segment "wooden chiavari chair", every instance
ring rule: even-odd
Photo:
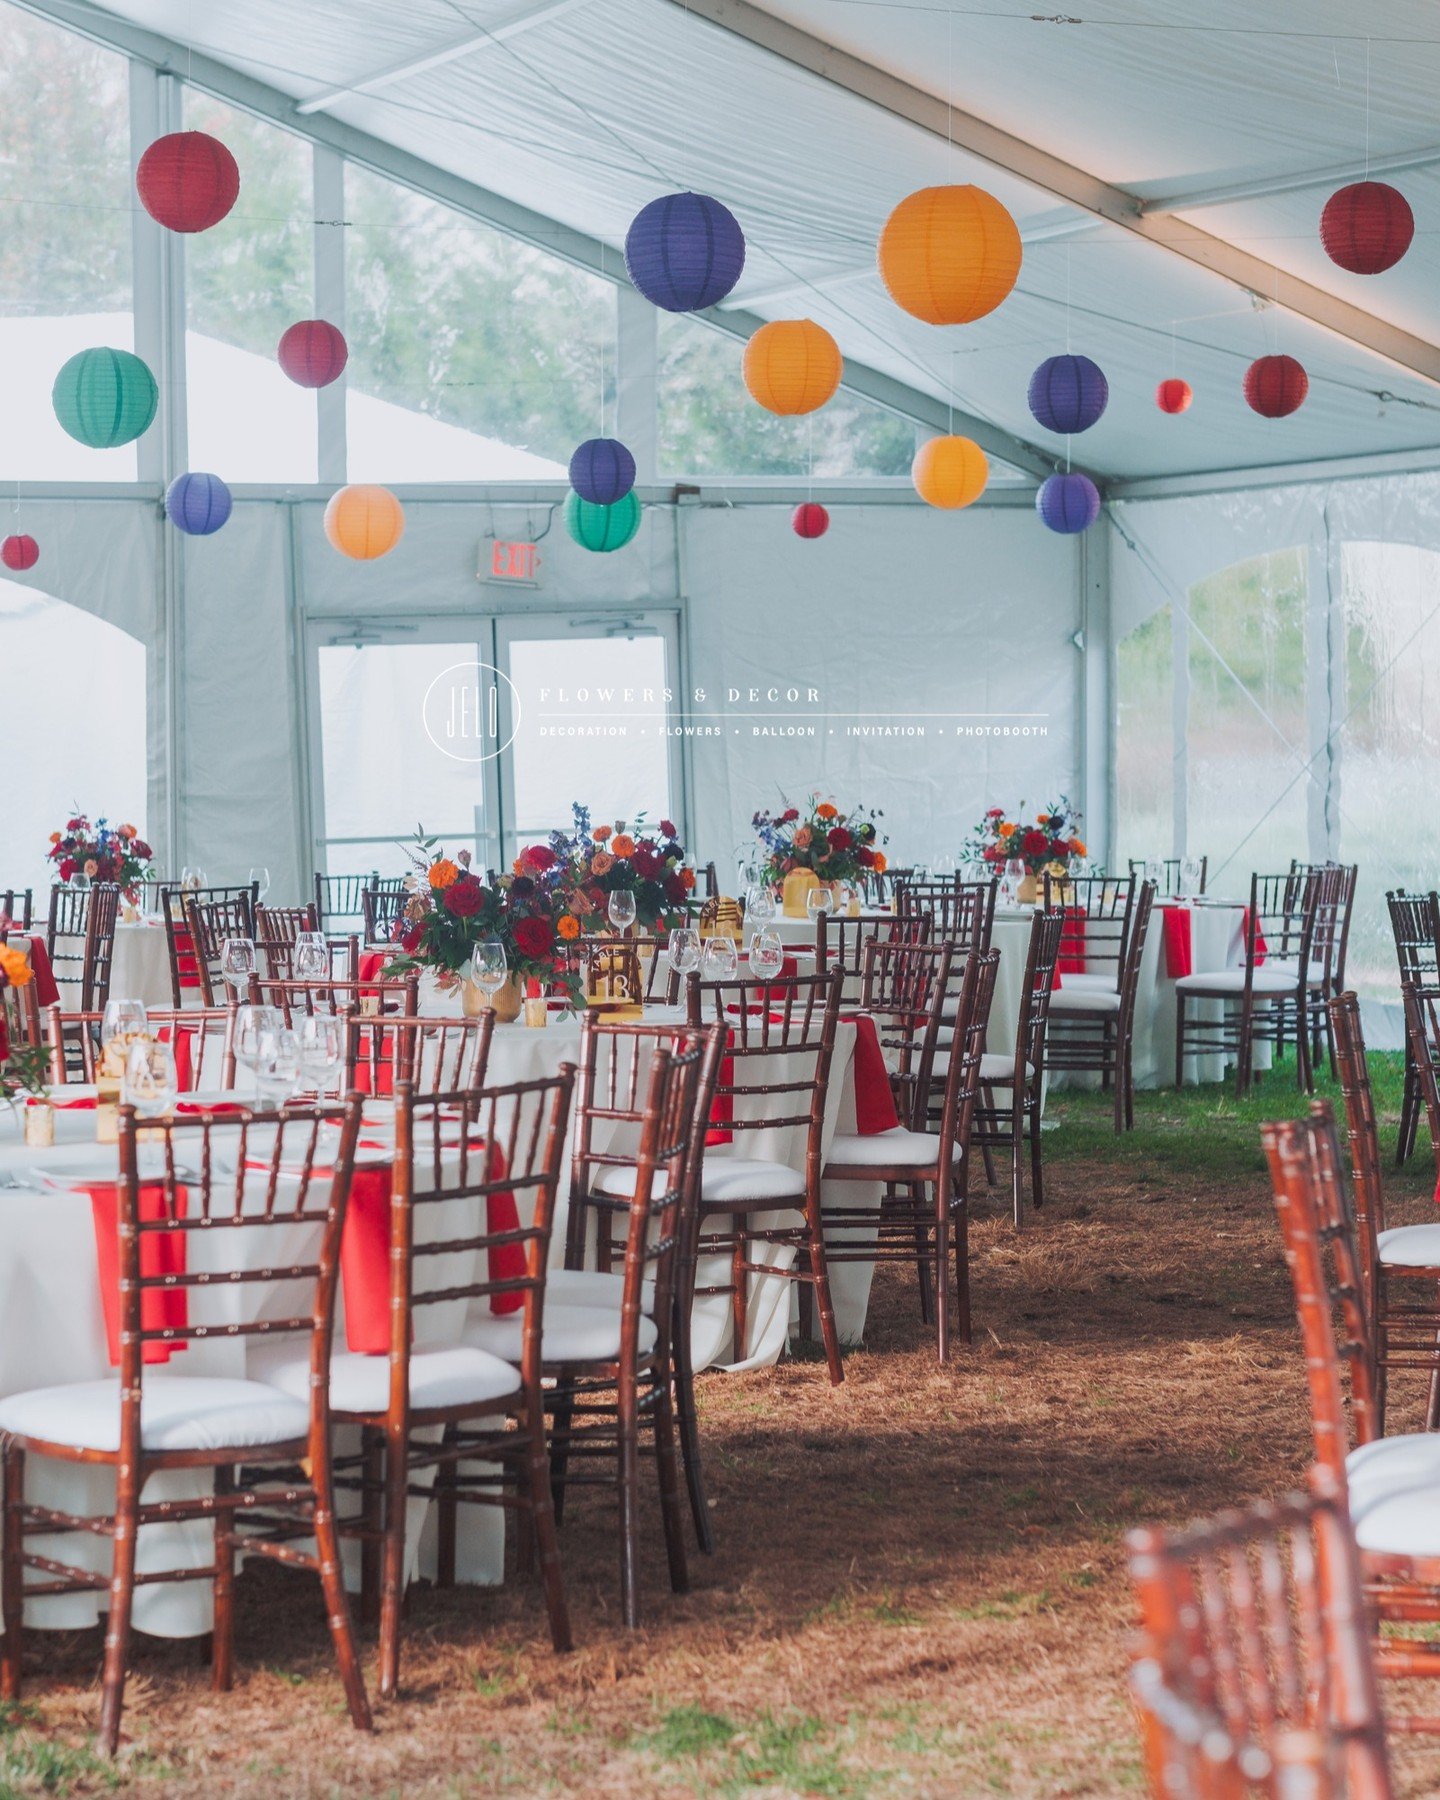
[[[0,942],[9,928],[28,933],[33,923],[33,890],[29,888],[21,890],[12,888],[0,891]]]
[[[1181,881],[1182,859],[1178,858],[1158,859],[1162,874],[1161,880],[1157,885],[1157,898],[1168,899],[1181,897]],[[1148,865],[1146,861],[1131,858],[1128,862],[1129,877],[1136,882],[1144,878]],[[1197,894],[1203,895],[1207,892],[1208,870],[1208,855],[1198,858],[1200,873]]]
[[[133,1108],[120,1108],[117,1217],[119,1378],[17,1393],[0,1402],[0,1455],[3,1459],[3,1637],[0,1641],[0,1699],[20,1698],[25,1598],[109,1589],[99,1740],[105,1755],[117,1750],[135,1587],[159,1581],[210,1579],[215,1595],[212,1686],[228,1691],[233,1671],[234,1569],[237,1558],[267,1557],[318,1572],[350,1717],[363,1730],[371,1725],[337,1547],[331,1480],[329,1371],[338,1261],[360,1120],[358,1101],[338,1105],[287,1108],[283,1114],[244,1110],[237,1119],[193,1118],[137,1123]],[[152,1371],[173,1346],[202,1357],[205,1338],[280,1340],[288,1335],[305,1341],[296,1356],[305,1378],[293,1395],[260,1381]],[[115,1510],[100,1517],[73,1516],[25,1503],[25,1467],[32,1456],[115,1470]],[[137,1534],[149,1524],[214,1520],[213,1564],[168,1571],[137,1567]],[[86,1531],[113,1540],[109,1579],[27,1549],[26,1539]],[[306,1301],[289,1316],[255,1318],[242,1302],[249,1282],[306,1284]],[[149,1476],[173,1469],[213,1470],[214,1492],[201,1498],[143,1501]],[[285,1510],[291,1539],[312,1539],[317,1551],[277,1539],[254,1515],[260,1503]],[[196,1237],[205,1239],[206,1251],[187,1254]],[[262,1238],[277,1244],[269,1266]],[[148,1141],[141,1176],[140,1128]]]
[[[1315,1456],[1344,1491],[1354,1526],[1369,1609],[1380,1625],[1440,1620],[1440,1432],[1421,1432],[1382,1437],[1376,1380],[1377,1351],[1355,1216],[1343,1171],[1332,1111],[1327,1102],[1317,1102],[1307,1119],[1266,1123],[1261,1130],[1294,1291],[1310,1397]],[[1440,1646],[1428,1640],[1380,1635],[1373,1646],[1381,1675],[1440,1677]],[[1406,1718],[1403,1729],[1440,1731],[1440,1716]],[[1348,1395],[1341,1371],[1348,1368]]]
[[[274,907],[261,903],[254,908],[255,940],[257,954],[267,975],[277,979],[291,979],[293,975],[293,956],[296,943],[301,933],[314,933],[322,930],[316,906]]]
[[[1440,894],[1412,895],[1400,890],[1387,892],[1386,899],[1395,943],[1402,989],[1406,983],[1433,984],[1440,980]],[[1405,1071],[1397,1149],[1397,1164],[1402,1166],[1414,1152],[1418,1122],[1422,1107],[1417,1073],[1407,1030],[1405,1049]]]
[[[998,880],[965,882],[957,875],[952,882],[908,883],[896,887],[896,914],[901,919],[927,914],[931,921],[931,940],[950,942],[962,956],[972,951],[983,952],[990,947],[998,886]]]
[[[172,986],[172,1004],[178,1008],[185,1004],[187,996],[197,1004],[212,1004],[205,983],[209,976],[202,966],[188,912],[191,903],[234,907],[236,924],[244,927],[228,934],[255,939],[254,910],[258,900],[258,883],[228,887],[186,889],[167,883],[160,888],[160,901],[166,934]]]
[[[1415,1073],[1419,1100],[1427,1119],[1439,1182],[1440,1178],[1440,981],[1432,980],[1427,982],[1406,981],[1402,986],[1406,1023],[1407,1046]]]
[[[705,898],[710,899],[719,897],[720,891],[716,864],[712,861],[708,861],[703,867],[701,874]]]
[[[657,1305],[659,1257],[674,1254],[670,1319],[670,1356],[683,1464],[697,1540],[706,1555],[714,1551],[714,1532],[703,1478],[691,1354],[691,1321],[696,1275],[699,1181],[724,1036],[717,1025],[698,1032],[673,1026],[598,1019],[591,1015],[582,1024],[564,1268],[550,1272],[548,1288],[551,1309],[597,1308],[612,1315],[623,1311],[632,1274],[627,1262],[637,1170],[635,1144],[645,1125],[650,1059],[655,1048],[688,1053],[699,1043],[704,1050],[694,1095],[689,1159],[685,1168],[682,1206],[672,1232],[652,1231],[640,1254],[640,1306],[643,1318],[653,1321]]]
[[[119,905],[119,888],[113,884],[96,883],[83,890],[64,885],[52,886],[46,934],[46,946],[57,985],[62,988],[69,984],[81,1010],[103,1009],[108,999]]]
[[[316,923],[313,929],[345,935],[363,926],[363,912],[362,895],[367,888],[374,889],[382,885],[379,873],[373,870],[365,874],[331,875],[316,873],[314,877],[314,907]]]
[[[382,1022],[347,1010],[341,1020],[345,1034],[342,1061],[345,1085],[373,1095],[392,1095],[404,1081],[416,1098],[459,1089],[478,1089],[484,1085],[495,1020],[494,1012],[487,1009],[475,1017],[387,1015]]]
[[[954,952],[948,944],[925,947],[872,945],[868,953],[863,1009],[875,1017],[882,1045],[899,1064],[894,1082],[902,1122],[896,1129],[873,1135],[835,1133],[823,1175],[826,1182],[880,1183],[885,1191],[878,1204],[828,1205],[824,1216],[830,1233],[826,1251],[828,1261],[913,1261],[920,1272],[921,1317],[933,1309],[939,1361],[948,1361],[950,1270],[953,1256],[960,1339],[971,1341],[968,1259],[967,1160],[984,1035],[999,952],[976,953],[964,958],[965,972],[943,1086],[934,1092],[934,1056]]]
[[[1144,881],[1135,892],[1129,880],[1116,882],[1103,877],[1081,877],[1057,884],[1047,872],[1044,879],[1043,910],[1061,910],[1063,918],[1058,964],[1062,972],[1060,990],[1051,995],[1044,1053],[1045,1070],[1099,1073],[1103,1089],[1112,1090],[1115,1133],[1133,1129],[1133,1038],[1140,969],[1153,906],[1154,886]]]
[[[1012,1054],[984,1053],[980,1069],[981,1096],[974,1113],[973,1142],[984,1153],[987,1175],[994,1185],[993,1150],[1004,1147],[1010,1151],[1013,1220],[1018,1229],[1022,1223],[1024,1182],[1023,1160],[1026,1144],[1029,1149],[1032,1203],[1037,1209],[1043,1204],[1042,1139],[1043,1076],[1047,1026],[1064,921],[1062,913],[1037,910],[1032,921]],[[1002,1091],[1003,1099],[997,1103],[996,1090]]]
[[[820,913],[816,920],[815,968],[817,973],[824,974],[837,967],[845,976],[847,992],[852,986],[857,990],[862,979],[867,948],[871,942],[899,944],[924,944],[930,942],[933,920],[929,912],[919,912],[897,917],[887,922]]]
[[[392,941],[410,895],[403,878],[383,879],[361,891],[361,903],[364,940],[366,944],[387,944]]]
[[[251,976],[248,993],[248,1004],[275,1008],[287,1029],[298,1030],[305,1018],[329,1016],[343,1022],[352,1015],[367,1023],[401,1017],[414,1017],[418,1012],[419,973],[413,969],[399,978],[359,980],[318,979],[285,981]],[[365,1068],[372,1053],[385,1063],[383,1029],[378,1048],[372,1052],[369,1039],[359,1032],[345,1033],[346,1059],[344,1078],[347,1090],[356,1084],[357,1072]]]
[[[232,1089],[236,1086],[235,1027],[234,1005],[212,1008],[146,1009],[149,1026],[156,1037],[173,1045],[182,1078],[182,1092],[210,1089]],[[72,1078],[89,1084],[95,1081],[101,1054],[100,1034],[104,1011],[67,1011],[55,1005],[43,1011],[43,1035],[51,1055],[51,1078],[58,1086]],[[70,1068],[67,1052],[73,1048],[78,1055]]]
[[[1292,860],[1291,873],[1298,883],[1313,874],[1326,873],[1333,876],[1336,922],[1322,958],[1318,944],[1312,954],[1323,963],[1327,1002],[1344,990],[1349,939],[1358,879],[1358,864],[1344,864],[1336,862],[1312,863]]]
[[[843,1362],[830,1295],[821,1212],[822,1133],[843,977],[837,969],[826,975],[801,975],[779,984],[757,979],[705,982],[692,974],[685,985],[688,1022],[696,1028],[713,1022],[728,1027],[727,1047],[716,1087],[716,1122],[710,1135],[738,1146],[756,1131],[805,1131],[804,1169],[719,1148],[704,1157],[700,1187],[698,1256],[724,1253],[730,1257],[730,1281],[720,1286],[697,1287],[696,1293],[730,1295],[737,1358],[744,1356],[748,1337],[748,1288],[751,1275],[800,1281],[813,1288],[831,1382],[843,1381]],[[781,1268],[755,1259],[755,1246],[793,1249],[796,1261]],[[780,1079],[769,1078],[774,1058],[788,1058],[798,1066]],[[799,1224],[763,1223],[761,1214],[799,1213]]]
[[[228,939],[247,938],[255,942],[257,908],[246,892],[232,898],[218,899],[201,898],[188,893],[183,896],[185,922],[189,933],[202,1004],[210,1008],[220,1003],[216,996],[225,994],[226,986],[220,967],[223,947]]]
[[[1181,1528],[1136,1530],[1127,1536],[1128,1561],[1142,1620],[1129,1684],[1140,1721],[1150,1789],[1156,1800],[1375,1800],[1391,1800],[1392,1792],[1376,1668],[1367,1635],[1361,1576],[1342,1491],[1328,1469],[1312,1469],[1309,1490]]]

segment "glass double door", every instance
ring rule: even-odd
[[[385,621],[311,622],[309,676],[311,799],[317,866],[331,873],[403,874],[410,867],[406,848],[422,831],[451,853],[468,848],[478,869],[505,869],[522,846],[570,823],[572,801],[590,806],[596,820],[681,818],[680,740],[668,731],[680,687],[676,615],[660,613],[416,619],[402,624]]]

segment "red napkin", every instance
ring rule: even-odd
[[[175,956],[180,989],[199,989],[201,985],[198,963],[195,953],[192,936],[188,928],[178,924],[174,929]]]
[[[388,1167],[355,1168],[341,1247],[341,1275],[344,1298],[347,1348],[354,1353],[386,1355],[390,1347],[390,1205],[393,1174]],[[487,1252],[490,1281],[515,1280],[527,1272],[527,1249],[523,1243],[493,1247]],[[487,1195],[487,1230],[491,1234],[519,1229],[520,1220],[513,1192],[500,1190]],[[491,1313],[510,1314],[524,1307],[523,1291],[491,1295]],[[500,1147],[492,1146],[488,1158],[487,1179],[501,1179],[506,1168]]]
[[[874,1136],[898,1128],[900,1122],[895,1105],[889,1072],[884,1060],[875,1020],[867,1014],[849,1015],[858,1029],[852,1065],[855,1091],[856,1126],[859,1135]]]
[[[373,1094],[380,1097],[391,1096],[394,1091],[394,1052],[393,1033],[383,1033],[376,1055],[375,1086],[371,1085],[370,1045],[367,1040],[374,1034],[366,1031],[362,1036],[354,1070],[352,1084],[355,1090],[363,1094]]]
[[[41,1008],[59,1004],[60,997],[44,937],[31,937],[30,942],[30,965],[34,976],[37,1002]]]
[[[91,1094],[69,1099],[64,1097],[63,1086],[51,1090],[49,1100],[52,1107],[61,1110],[97,1110],[97,1097]]]
[[[244,1109],[244,1104],[239,1102],[198,1103],[193,1101],[178,1100],[174,1109],[177,1115],[194,1115],[207,1114],[217,1117],[240,1114]]]
[[[1193,974],[1192,917],[1188,907],[1175,905],[1162,908],[1162,916],[1167,977],[1172,980],[1178,980]]]
[[[1254,924],[1255,944],[1255,966],[1262,966],[1266,959],[1267,949],[1266,941],[1257,919]],[[1248,946],[1252,927],[1252,914],[1247,906],[1243,911],[1242,943]]]
[[[1084,908],[1069,907],[1064,910],[1060,951],[1056,966],[1057,975],[1072,974],[1081,974],[1085,972],[1085,945],[1086,913]]]
[[[118,1237],[118,1184],[106,1182],[89,1188],[96,1242],[97,1264],[109,1358],[112,1367],[120,1363],[120,1307]],[[169,1232],[142,1232],[140,1239],[140,1270],[145,1279],[187,1272],[185,1232],[177,1230]],[[180,1287],[171,1289],[147,1288],[141,1292],[141,1322],[143,1330],[182,1329],[188,1325],[187,1289]],[[167,1216],[163,1183],[142,1184],[139,1195],[139,1218],[143,1222],[159,1221]],[[142,1345],[142,1359],[147,1364],[167,1363],[172,1353],[188,1348],[184,1340],[174,1342],[150,1341]],[[183,1215],[187,1207],[184,1189],[177,1189],[177,1211]]]
[[[188,1092],[194,1088],[194,1060],[192,1054],[194,1028],[187,1026],[173,1027],[167,1024],[159,1031],[159,1041],[171,1045],[177,1076],[177,1085],[180,1092]]]

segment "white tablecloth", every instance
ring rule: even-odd
[[[173,1004],[166,935],[163,923],[122,923],[117,924],[109,995],[115,999],[138,999],[148,1007],[170,1008]]]

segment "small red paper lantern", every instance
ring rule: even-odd
[[[201,131],[171,133],[154,141],[141,156],[136,173],[136,190],[147,212],[163,226],[178,233],[197,233],[211,228],[227,216],[239,195],[240,175],[234,156],[221,141]]]
[[[0,545],[0,558],[11,571],[23,572],[35,566],[39,558],[39,546],[34,538],[26,534],[15,534],[6,537]]]
[[[1295,358],[1283,354],[1262,356],[1250,365],[1244,377],[1243,391],[1247,404],[1257,413],[1268,418],[1278,418],[1294,413],[1304,401],[1308,392],[1308,377],[1303,367]]]
[[[1368,276],[1391,269],[1408,251],[1415,231],[1414,215],[1404,195],[1386,183],[1366,180],[1345,186],[1330,196],[1323,209],[1320,224],[1321,244],[1332,261],[1348,271]]]
[[[1179,414],[1188,409],[1193,401],[1193,391],[1188,381],[1173,377],[1161,381],[1156,388],[1156,404],[1161,411],[1168,414]]]
[[[822,537],[829,529],[830,517],[827,509],[819,503],[807,502],[797,506],[792,515],[792,528],[796,535],[804,539],[812,539]]]
[[[342,332],[328,321],[318,319],[300,321],[287,328],[279,342],[277,356],[281,368],[290,379],[303,387],[318,389],[336,380],[345,368],[348,358],[348,345]]]

